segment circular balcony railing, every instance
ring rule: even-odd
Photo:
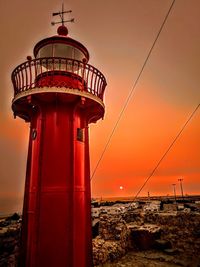
[[[66,58],[54,57],[49,57],[47,58],[40,58],[27,61],[16,67],[12,73],[12,80],[14,88],[14,97],[19,94],[35,88],[50,87],[63,87],[85,91],[100,98],[103,101],[103,96],[106,85],[106,80],[103,74],[98,70],[92,66],[84,63],[80,61]]]

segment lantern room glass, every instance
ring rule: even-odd
[[[85,58],[84,54],[78,49],[70,45],[61,43],[52,43],[54,44],[50,44],[46,45],[40,49],[38,53],[36,58],[54,58],[52,57],[58,58],[56,57],[62,58],[66,58],[81,61]],[[66,63],[64,60],[60,60],[58,64],[58,60],[53,61],[48,61],[48,65],[47,65],[45,60],[43,60],[41,66],[42,64],[43,71],[58,70],[74,72],[76,73],[81,66],[82,69],[82,65],[78,66],[76,62],[73,65],[71,60]]]
[[[46,45],[40,49],[37,55],[37,58],[50,57],[57,57],[68,58],[81,61],[85,58],[83,52],[76,48],[70,45],[61,43],[53,43],[55,44],[50,44]]]

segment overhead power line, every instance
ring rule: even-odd
[[[138,196],[145,186],[149,180],[154,174],[155,172],[158,168],[161,163],[171,149],[175,143],[186,127],[193,117],[200,106],[200,105],[199,103],[188,119],[184,124],[181,129],[176,136],[170,145],[165,152],[161,158],[158,162],[153,170],[147,178],[137,193],[133,200],[134,201]]]
[[[90,179],[92,180],[102,159],[106,151],[111,140],[120,121],[124,112],[128,105],[133,94],[141,76],[146,65],[154,48],[157,41],[161,33],[169,15],[173,7],[176,0],[173,0],[172,4],[171,4],[167,13],[164,19],[153,43],[142,66],[142,67],[134,83],[132,88],[129,93],[127,98],[120,112],[118,117],[110,134],[105,146],[95,167]]]

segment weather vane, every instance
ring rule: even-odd
[[[64,5],[62,2],[62,11],[57,12],[53,13],[52,12],[52,16],[58,16],[59,14],[61,21],[55,22],[51,22],[51,25],[54,26],[56,24],[62,24],[64,27],[64,23],[67,22],[74,22],[74,18],[73,18],[69,20],[64,20],[64,14],[69,13],[73,12],[71,11],[73,10],[64,11]]]

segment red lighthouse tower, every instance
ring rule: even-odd
[[[12,104],[13,113],[30,124],[30,131],[24,199],[22,230],[21,258],[20,266],[33,267],[88,267],[92,266],[91,219],[91,207],[89,149],[88,126],[103,117],[104,113],[103,97],[106,81],[102,73],[92,66],[88,64],[89,54],[86,48],[79,42],[69,37],[67,28],[63,24],[58,29],[58,35],[43,39],[34,46],[34,59],[27,57],[28,61],[17,66],[11,75],[14,88],[14,98]]]

